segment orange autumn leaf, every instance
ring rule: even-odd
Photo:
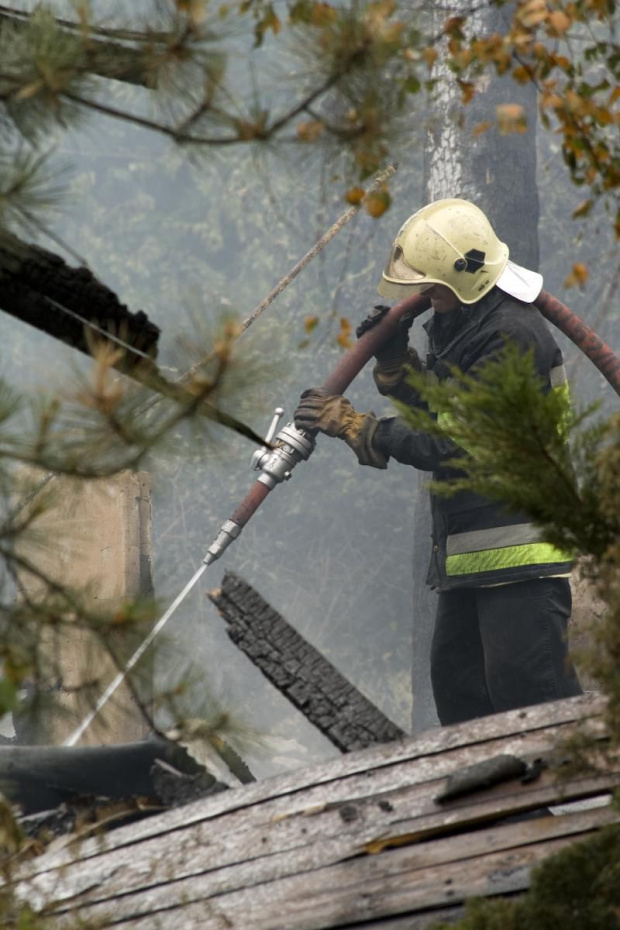
[[[496,106],[496,117],[500,134],[504,135],[512,133],[525,133],[527,130],[527,120],[524,107],[518,104],[504,104]]]
[[[306,333],[308,334],[312,333],[317,326],[319,322],[318,316],[309,316],[304,317],[304,328]]]
[[[572,24],[571,18],[562,10],[553,10],[548,14],[547,21],[547,27],[549,34],[559,36],[564,35],[568,30]]]
[[[512,72],[512,76],[517,83],[524,85],[534,80],[532,70],[524,65],[521,65],[514,68]]]
[[[562,55],[557,54],[555,55],[549,55],[549,62],[554,65],[558,68],[567,73],[572,67],[572,63],[570,59]]]
[[[576,286],[576,285],[581,286],[585,285],[589,277],[589,271],[587,266],[584,263],[578,262],[573,264],[571,272],[567,277],[563,285],[568,288]]]
[[[310,20],[313,26],[323,27],[332,24],[338,17],[338,11],[328,3],[324,2],[315,2],[312,7],[311,18]]]
[[[431,70],[438,56],[438,53],[435,48],[431,47],[426,47],[422,52],[422,56],[429,70]]]
[[[386,187],[369,194],[364,204],[365,211],[373,218],[378,218],[388,209],[391,203],[391,197]]]
[[[462,27],[465,21],[463,16],[451,16],[445,23],[443,29],[444,34],[460,41],[464,39]]]
[[[458,80],[457,82],[461,91],[461,99],[463,104],[465,105],[471,101],[474,96],[476,92],[476,88],[473,82]]]
[[[354,186],[347,191],[345,195],[345,200],[350,204],[356,206],[360,204],[365,194],[365,189],[359,186]]]
[[[318,120],[312,120],[299,123],[296,128],[297,136],[300,141],[305,142],[314,142],[320,137],[323,131],[323,124]]]
[[[527,0],[518,10],[517,14],[517,19],[526,27],[531,29],[545,20],[548,16],[548,12],[545,0]]]
[[[543,110],[548,108],[557,109],[561,108],[563,104],[563,98],[557,93],[545,90],[542,94],[540,106]]]
[[[492,121],[487,120],[479,123],[472,129],[472,135],[475,137],[481,135],[490,129],[493,125]]]
[[[351,338],[352,328],[350,322],[345,318],[340,318],[340,330],[336,338],[336,340],[339,346],[344,349],[348,349],[352,347],[352,342]]]
[[[176,6],[179,11],[187,15],[192,25],[196,26],[203,22],[206,17],[206,0],[176,0]]]
[[[576,218],[583,217],[587,216],[590,212],[593,206],[593,200],[589,198],[584,200],[573,210],[572,214],[572,218]]]

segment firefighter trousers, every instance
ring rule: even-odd
[[[457,589],[439,594],[431,652],[431,679],[438,716],[443,726],[494,713],[581,694],[582,690],[568,652],[566,639],[571,610],[571,593],[568,578],[539,578],[527,581],[486,588]]]

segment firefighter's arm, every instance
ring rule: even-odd
[[[402,463],[411,465],[421,470],[434,471],[444,466],[448,460],[454,460],[469,453],[476,454],[473,448],[465,450],[450,438],[450,416],[444,416],[440,418],[446,434],[440,436],[413,429],[403,417],[381,418],[373,435],[373,446],[387,458],[393,458]],[[470,376],[477,377],[488,363],[500,357],[508,340],[525,352],[533,347],[535,365],[542,376],[546,373],[541,348],[518,319],[508,331],[497,331],[483,336],[478,340],[472,340],[466,368]]]
[[[423,371],[425,367],[414,349],[408,345],[409,332],[414,318],[406,313],[401,319],[395,334],[382,345],[375,355],[376,362],[373,368],[373,378],[380,394],[392,397],[406,404],[413,406],[423,405],[420,396],[408,382],[407,377],[410,370]],[[358,338],[382,320],[390,307],[378,304],[357,327],[356,334]]]
[[[319,432],[342,439],[353,450],[361,464],[383,469],[387,467],[387,457],[374,445],[374,435],[380,421],[373,413],[359,413],[343,395],[332,395],[320,388],[311,388],[301,395],[300,402],[294,414],[295,425],[299,429],[310,432]]]
[[[377,418],[373,412],[361,413],[356,411],[348,399],[340,395],[330,395],[320,388],[312,388],[303,393],[294,415],[295,425],[300,429],[311,432],[319,432],[342,439],[354,451],[360,464],[385,469],[390,457],[423,470],[436,470],[446,459],[455,457],[464,452],[452,441],[414,430],[401,417]]]
[[[392,457],[397,461],[425,471],[434,471],[444,466],[447,460],[451,460],[465,454],[463,449],[447,437],[440,437],[426,432],[415,430],[401,417],[386,417],[378,420],[373,435],[373,448],[387,460]]]
[[[466,451],[449,437],[450,427],[450,419],[446,416],[440,418],[445,431],[443,436],[417,430],[410,426],[404,417],[383,417],[379,422],[373,437],[374,446],[388,459],[393,458],[402,463],[427,471],[434,471],[445,466],[447,461],[466,455]],[[499,333],[494,333],[477,343],[472,341],[468,367],[470,375],[476,376],[488,361],[494,359],[505,345],[506,337]],[[421,404],[409,404],[409,406],[418,406]]]

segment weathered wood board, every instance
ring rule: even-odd
[[[511,894],[527,889],[532,866],[560,848],[619,818],[609,806],[514,822],[504,820],[508,815],[543,808],[554,802],[601,797],[620,784],[620,760],[602,775],[584,775],[559,785],[553,771],[545,770],[529,784],[515,778],[440,805],[434,800],[445,788],[447,777],[463,768],[507,752],[530,762],[557,753],[558,742],[572,730],[576,720],[602,734],[602,699],[591,695],[511,712],[360,751],[327,762],[223,793],[81,843],[69,843],[21,865],[14,877],[17,896],[53,915],[60,927],[77,915],[100,926],[148,930],[158,927],[306,930],[371,925],[382,930],[421,930],[435,920],[456,915],[469,896]]]

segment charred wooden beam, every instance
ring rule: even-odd
[[[160,770],[153,768],[158,761],[164,762],[176,772],[194,778],[193,789],[205,792],[226,787],[182,747],[162,737],[154,736],[141,742],[96,747],[32,746],[0,746],[0,786],[5,797],[27,814],[55,808],[78,797],[106,797],[112,799],[143,797],[159,798]],[[170,802],[171,788],[168,782],[166,802]]]
[[[109,341],[112,346],[122,345],[125,351],[113,366],[148,388],[224,425],[262,446],[264,440],[248,426],[210,403],[208,397],[200,401],[181,384],[168,380],[154,362],[160,330],[141,310],[133,314],[119,300],[115,293],[103,284],[85,267],[71,268],[61,257],[3,234],[0,246],[0,309],[87,354],[92,354],[92,343]]]
[[[313,646],[302,636],[247,583],[232,573],[226,573],[220,589],[208,595],[228,625],[227,635],[237,645],[288,700],[333,743],[344,752],[368,747],[373,744],[398,740],[407,735],[366,698]]]
[[[91,323],[104,333],[109,333],[138,350],[134,357],[128,352],[127,362],[143,362],[145,354],[153,358],[156,354],[160,330],[143,311],[131,313],[112,290],[98,280],[90,270],[84,267],[72,268],[61,257],[42,248],[12,239],[0,254],[0,309],[85,353],[90,354],[87,332]],[[91,330],[92,335],[97,335],[97,330]]]

